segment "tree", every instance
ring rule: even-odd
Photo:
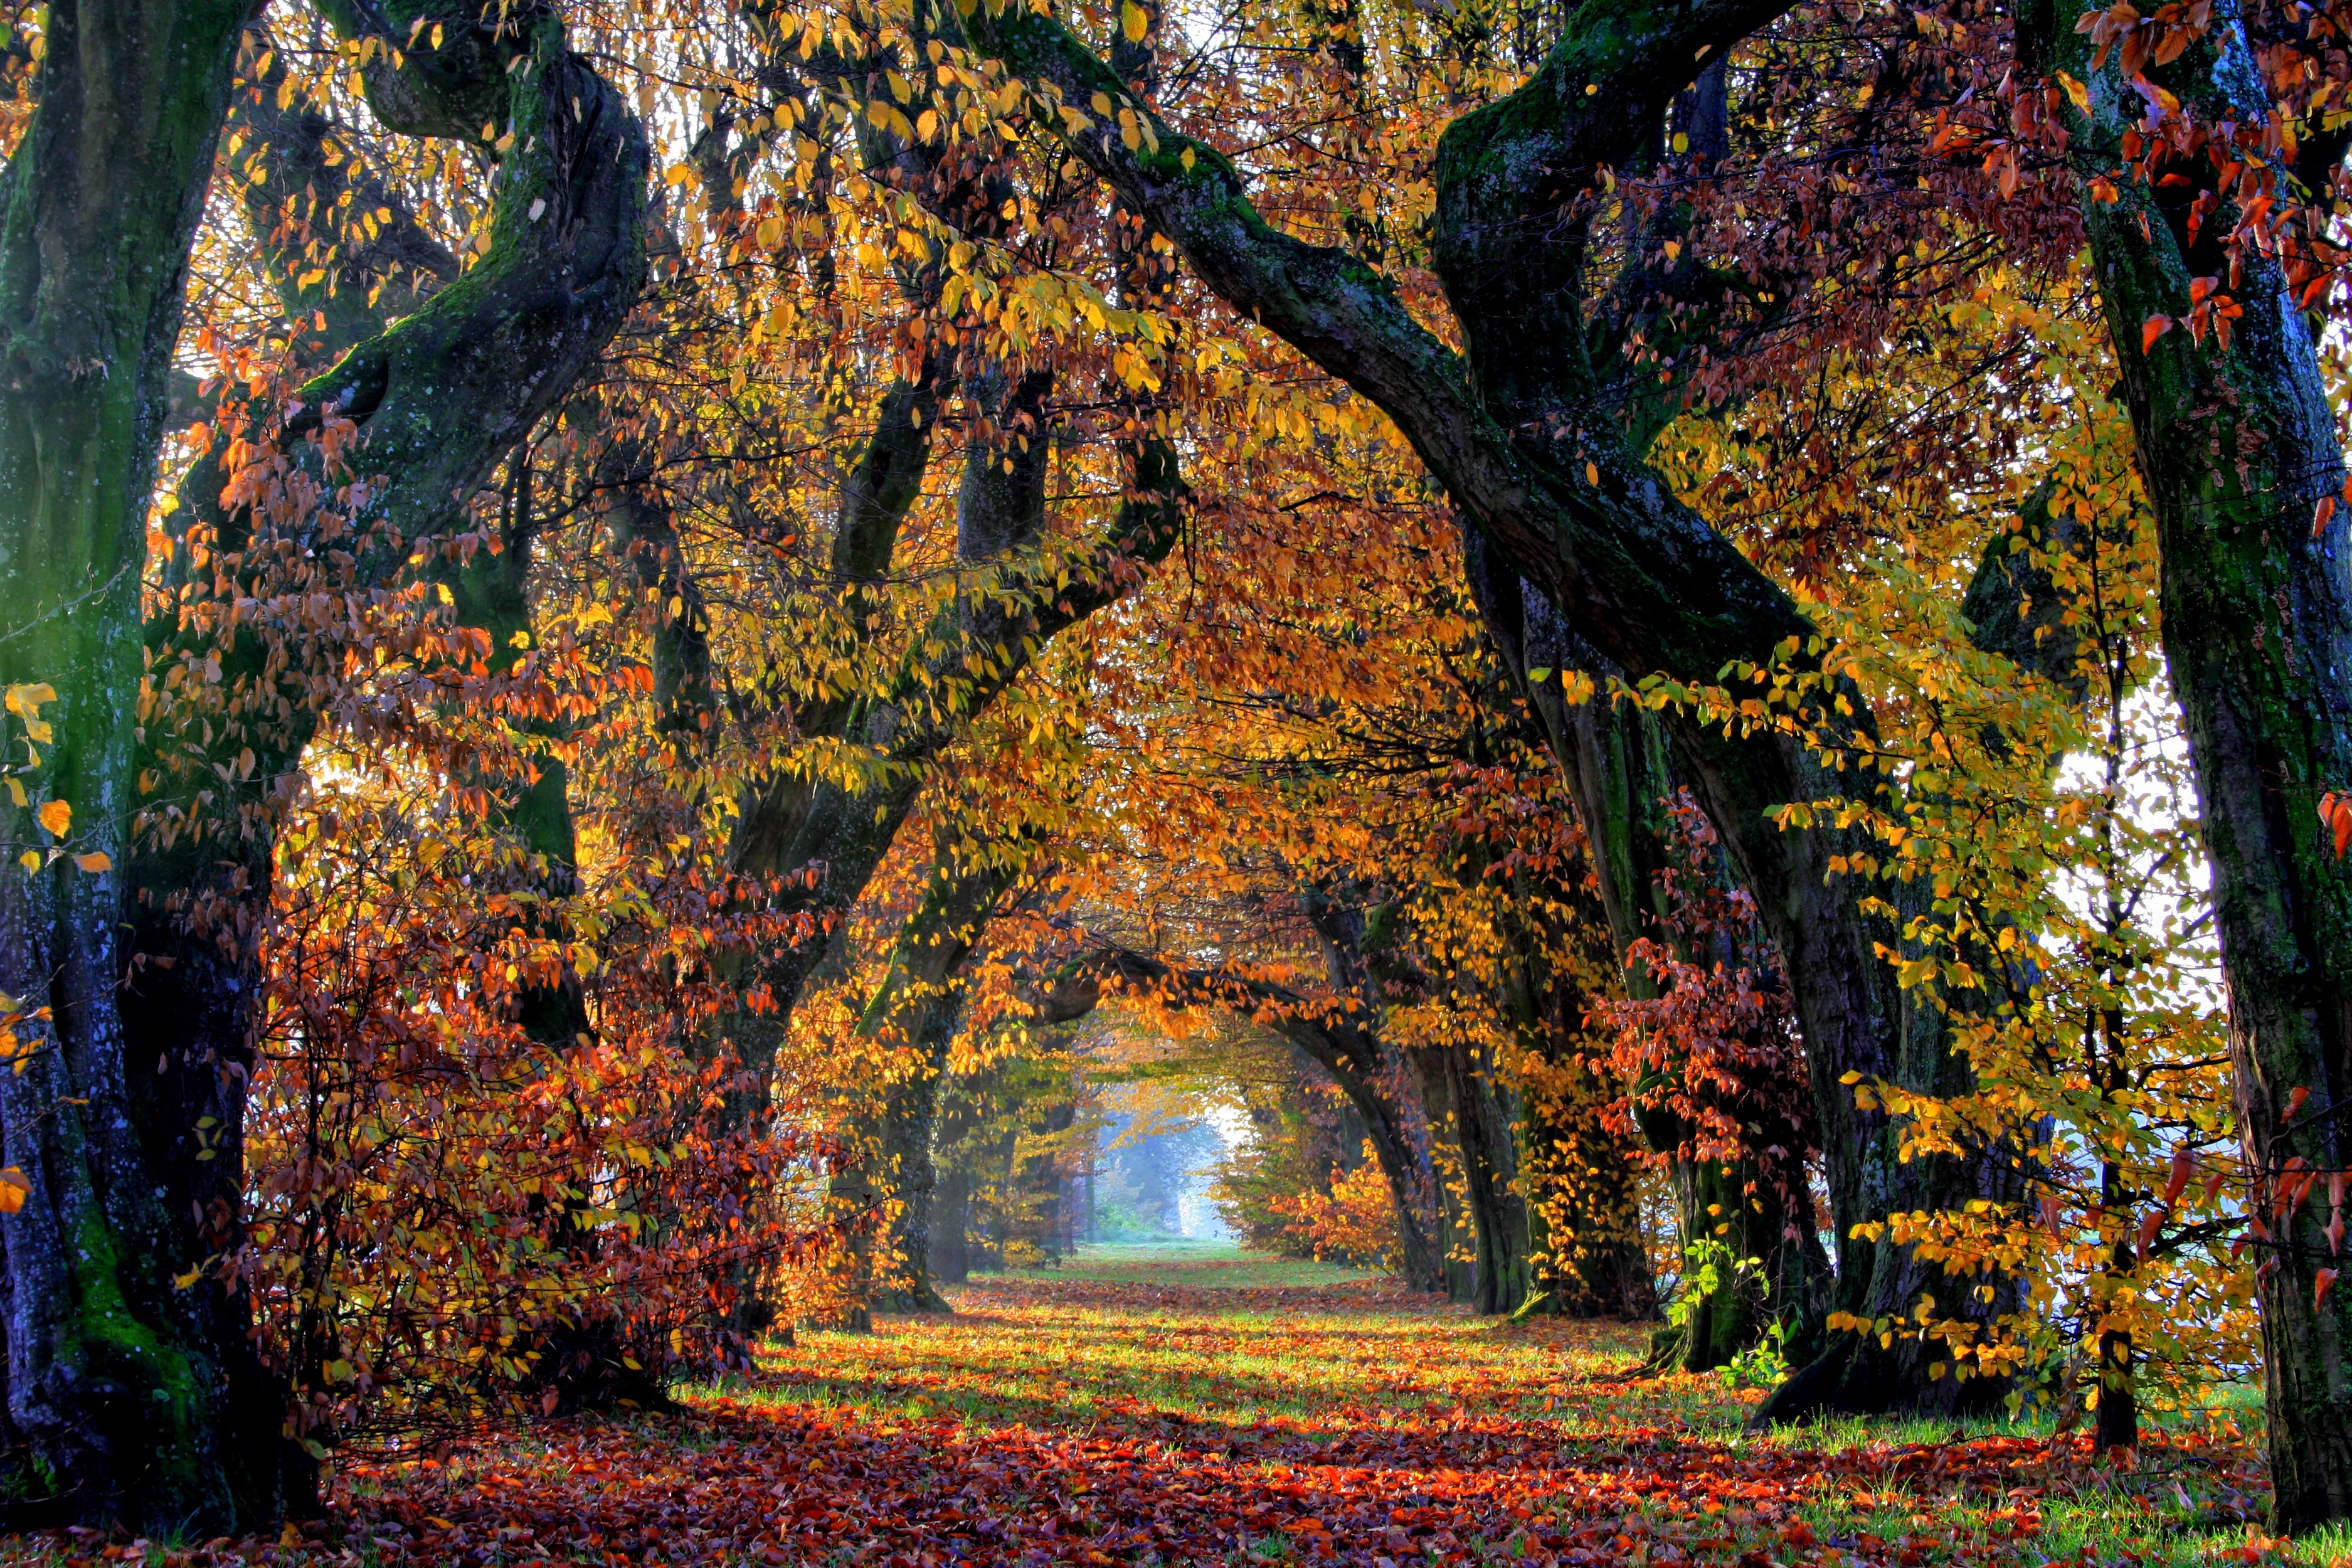
[[[1462,513],[1628,678],[1703,688],[1729,662],[1773,663],[1812,634],[1803,612],[1643,466],[1649,404],[1601,383],[1581,306],[1591,210],[1580,199],[1650,142],[1674,98],[1703,72],[1701,62],[1780,14],[1768,3],[1578,16],[1526,86],[1450,126],[1437,155],[1433,261],[1469,351],[1457,356],[1408,314],[1391,287],[1358,258],[1271,228],[1249,202],[1232,161],[1136,100],[1080,39],[1054,19],[1017,7],[979,9],[970,22],[974,47],[1045,101],[1069,107],[1066,145],[1171,238],[1207,286],[1386,412]],[[1828,791],[1827,771],[1802,742],[1668,712],[1667,730],[1780,951],[1808,1046],[1838,1232],[1840,1302],[1874,1317],[1905,1312],[1939,1271],[1906,1247],[1860,1242],[1853,1229],[1883,1213],[1956,1203],[1982,1174],[1946,1162],[1903,1162],[1891,1120],[1855,1104],[1842,1084],[1848,1073],[1931,1089],[1963,1072],[1937,1021],[1915,1015],[1876,950],[1878,933],[1828,871],[1847,847],[1835,832],[1784,833],[1774,809]],[[1886,1348],[1842,1336],[1805,1388],[1804,1403],[1946,1409],[1983,1392],[1927,1375],[1933,1352],[1915,1339]],[[1832,721],[1866,751],[1870,716],[1842,692]],[[1119,125],[1148,126],[1129,148]]]
[[[189,1161],[181,1098],[155,1093],[155,1056],[126,1024],[116,990],[127,952],[116,927],[136,798],[133,730],[140,680],[139,612],[149,500],[167,407],[191,243],[202,213],[246,6],[240,4],[64,4],[48,7],[32,89],[37,104],[7,163],[1,238],[0,500],[8,605],[0,666],[25,762],[14,776],[0,893],[0,966],[15,1068],[0,1094],[6,1150],[7,1426],[21,1486],[76,1522],[220,1531],[275,1510],[274,1415],[257,1427],[237,1377],[240,1338],[232,1302],[174,1282],[209,1252],[214,1238],[189,1217],[190,1202],[236,1197],[233,1160],[208,1170]],[[225,1110],[237,1091],[207,1070],[185,1075],[189,1100]]]
[[[2095,10],[2073,29],[2051,12],[2027,13],[2018,33],[2021,62],[2063,79],[2030,112],[2053,127],[2073,176],[2159,542],[2165,659],[2189,723],[2229,991],[2231,1041],[2250,1215],[2270,1233],[2260,1273],[2269,1438],[2279,1524],[2298,1531],[2352,1517],[2352,1388],[2330,1347],[2352,1326],[2352,1303],[2326,1304],[2336,1249],[2322,1253],[2319,1208],[2287,1200],[2305,1171],[2343,1171],[2348,1163],[2339,1119],[2352,890],[2333,865],[2318,799],[2352,769],[2352,588],[2340,563],[2351,542],[2341,445],[2305,311],[2331,275],[2305,245],[2261,235],[2258,207],[2326,190],[2344,153],[2340,136],[2318,134],[2299,151],[2275,110],[2240,13],[2231,7],[2201,25],[2149,23]],[[2282,87],[2305,89],[2304,51],[2292,44],[2273,55]],[[2143,115],[2143,88],[2158,94],[2158,111]]]

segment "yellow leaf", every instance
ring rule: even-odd
[[[1122,6],[1122,28],[1128,41],[1139,43],[1144,39],[1148,27],[1148,16],[1141,7],[1130,0]]]
[[[2092,110],[2089,90],[2086,84],[2062,71],[2056,74],[2067,96],[2080,112],[2087,115]]]
[[[18,1167],[13,1165],[0,1169],[0,1214],[12,1214],[21,1211],[30,1194],[30,1181]]]
[[[19,856],[19,862],[28,873],[37,873],[41,869],[42,862],[41,858],[37,851],[27,850]]]
[[[46,683],[10,685],[5,691],[5,707],[10,711],[28,715],[41,704],[55,700],[57,697],[55,689]]]
[[[52,800],[43,804],[37,812],[37,818],[42,826],[54,837],[62,837],[69,830],[71,823],[71,808],[68,803],[59,800]]]
[[[75,856],[76,864],[83,872],[92,874],[101,873],[110,869],[112,864],[109,856],[101,851]]]
[[[10,795],[14,805],[21,809],[29,806],[29,799],[20,780],[12,776],[7,781]]]

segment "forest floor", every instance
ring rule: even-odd
[[[1640,1568],[1897,1568],[2348,1562],[2352,1541],[2267,1542],[2250,1527],[2263,1500],[2259,1457],[2225,1414],[2153,1435],[2128,1474],[2094,1459],[2086,1441],[1990,1421],[1963,1427],[1843,1424],[1756,1436],[1740,1428],[1758,1394],[1706,1376],[1622,1382],[1646,1335],[1614,1325],[1482,1321],[1357,1272],[1195,1247],[1091,1249],[1062,1269],[983,1278],[952,1292],[954,1315],[883,1318],[871,1336],[811,1332],[765,1356],[758,1377],[681,1392],[683,1413],[554,1421],[436,1463],[343,1467],[331,1519],[278,1542],[217,1542],[179,1550],[83,1538],[0,1543],[0,1562],[318,1565],[725,1564],[1524,1563]]]

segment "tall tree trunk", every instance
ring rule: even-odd
[[[927,1260],[931,1279],[937,1284],[961,1284],[969,1279],[971,1254],[968,1242],[971,1175],[969,1167],[960,1160],[950,1160],[940,1170],[930,1218]]]
[[[1451,1087],[1456,1140],[1462,1155],[1465,1196],[1476,1248],[1477,1270],[1473,1304],[1481,1314],[1505,1314],[1516,1311],[1531,1294],[1529,1213],[1519,1184],[1517,1094],[1500,1082],[1487,1049],[1475,1046],[1444,1050],[1442,1061]]]
[[[931,1264],[938,1176],[931,1148],[940,1081],[955,1026],[956,1010],[951,1006],[937,1009],[927,1023],[920,1069],[892,1089],[886,1110],[883,1153],[895,1180],[896,1203],[890,1226],[888,1254],[875,1287],[874,1302],[887,1310],[946,1312],[953,1310],[934,1287]]]
[[[2230,1039],[2252,1214],[2270,1230],[2258,1276],[2271,1470],[2279,1526],[2305,1531],[2352,1515],[2352,1290],[2318,1300],[2317,1275],[2341,1264],[2323,1231],[2325,1205],[2280,1201],[2284,1171],[2352,1167],[2352,879],[2336,858],[2316,806],[2323,793],[2352,784],[2352,549],[2343,456],[2309,326],[2275,260],[2252,247],[2233,258],[2224,247],[2243,190],[2217,184],[2216,157],[2200,146],[2138,176],[2123,164],[2122,138],[2141,129],[2145,101],[2112,59],[2097,70],[2070,14],[2044,5],[2020,34],[2030,65],[2061,67],[2089,86],[2090,112],[2068,119],[2086,234],[2159,537],[2163,644],[2198,782],[2230,1009]],[[2147,68],[2204,128],[2232,124],[2257,137],[2271,110],[2237,4],[2222,0],[2205,36],[2172,63]],[[2199,278],[2242,310],[2227,334],[2189,331]],[[2298,171],[2324,191],[2328,168]],[[2170,328],[2144,336],[2159,316]]]
[[[1467,1196],[1466,1162],[1458,1133],[1460,1118],[1455,1098],[1455,1075],[1450,1071],[1443,1050],[1414,1047],[1407,1051],[1427,1113],[1439,1224],[1433,1241],[1443,1289],[1449,1301],[1474,1305],[1481,1297],[1481,1274],[1477,1228]]]
[[[1530,1259],[1538,1295],[1520,1304],[1559,1316],[1647,1321],[1658,1316],[1655,1283],[1641,1227],[1638,1141],[1610,1127],[1608,1115],[1621,1097],[1618,1086],[1578,1047],[1585,1030],[1585,999],[1579,988],[1554,976],[1523,999],[1532,1014],[1522,1023],[1526,1047],[1543,1062],[1539,1079],[1523,1089],[1518,1162],[1528,1198]]]
[[[0,986],[8,994],[16,1070],[0,1074],[0,1124],[15,1208],[0,1225],[0,1332],[5,1333],[7,1474],[66,1521],[154,1535],[221,1532],[266,1521],[278,1512],[277,1405],[243,1402],[243,1305],[214,1280],[176,1283],[237,1237],[245,1047],[194,1060],[175,1037],[160,1051],[126,1036],[117,999],[127,960],[118,924],[134,789],[145,531],[192,241],[209,183],[247,0],[57,0],[47,9],[47,51],[33,79],[38,105],[0,184],[0,678],[10,689],[10,757],[39,756],[15,773],[32,805],[0,807]]]
[[[885,973],[859,1023],[860,1040],[889,1058],[881,1091],[852,1117],[852,1135],[865,1157],[832,1178],[830,1195],[846,1217],[873,1215],[873,1220],[847,1235],[853,1291],[865,1305],[887,1310],[948,1310],[929,1282],[930,1206],[935,1179],[932,1147],[940,1084],[959,1016],[957,978],[998,898],[1021,875],[1032,847],[1029,841],[958,843],[953,823],[944,823],[937,835],[934,863],[919,903],[901,929]]]

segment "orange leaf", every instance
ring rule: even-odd
[[[2333,823],[2334,845],[2336,855],[2340,859],[2346,853],[2348,846],[2352,846],[2352,802],[2339,796],[2336,804]]]
[[[2169,316],[2158,314],[2149,316],[2143,323],[2142,344],[2143,354],[2151,350],[2155,342],[2171,329],[2175,323]]]
[[[2295,1087],[2290,1093],[2284,1121],[2292,1121],[2311,1093],[2307,1087]],[[2345,832],[2342,823],[2346,819],[2339,815],[2337,830],[2340,847]],[[2290,1162],[2289,1169],[2301,1163],[2299,1159]]]
[[[2317,1271],[2315,1277],[2315,1309],[2322,1307],[2334,1286],[2337,1277],[2337,1269],[2325,1268]]]
[[[37,817],[42,827],[54,837],[62,837],[69,830],[71,820],[71,808],[68,803],[61,800],[50,800],[43,804],[37,812]]]
[[[2336,498],[2332,495],[2321,497],[2315,505],[2312,533],[2314,540],[2322,536],[2336,510]]]
[[[12,1214],[21,1211],[31,1192],[29,1180],[18,1167],[12,1165],[0,1169],[0,1214]]]

